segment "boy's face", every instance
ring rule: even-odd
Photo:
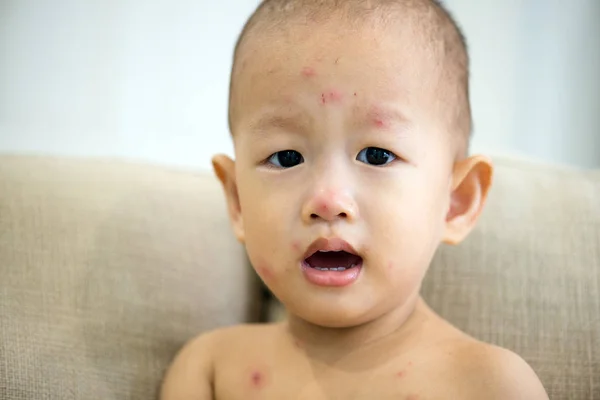
[[[233,122],[236,164],[216,160],[217,168],[226,187],[236,233],[245,242],[250,260],[265,283],[293,314],[318,325],[337,327],[361,324],[403,306],[416,294],[437,246],[443,238],[452,202],[454,151],[436,102],[435,61],[409,33],[393,34],[367,28],[353,31],[332,20],[324,25],[292,28],[286,35],[265,37],[241,54],[232,103],[236,116]],[[342,252],[325,254],[317,250],[346,250]],[[321,270],[330,267],[346,269],[341,271]]]

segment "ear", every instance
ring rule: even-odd
[[[245,238],[239,198],[235,172],[235,161],[228,156],[220,154],[213,157],[212,159],[212,163],[215,174],[222,184],[225,194],[227,203],[229,216],[231,221],[234,233],[240,243],[244,243]]]
[[[492,183],[493,167],[491,160],[483,156],[473,156],[455,163],[453,170],[452,185],[450,204],[446,218],[446,227],[443,242],[450,244],[458,244],[468,235],[475,225],[486,201],[488,192]]]

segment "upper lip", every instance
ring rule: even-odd
[[[311,256],[319,251],[333,251],[331,252],[343,251],[358,256],[358,254],[354,248],[349,243],[344,240],[340,238],[318,238],[310,245],[304,255],[305,259]]]

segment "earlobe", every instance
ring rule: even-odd
[[[213,157],[212,160],[213,169],[217,177],[220,181],[224,190],[226,198],[228,211],[234,233],[238,240],[243,243],[245,239],[242,216],[235,171],[235,161],[228,156],[220,154]]]
[[[473,156],[458,162],[454,165],[449,209],[446,218],[446,227],[443,242],[450,244],[458,244],[468,235],[475,225],[483,208],[492,182],[493,168],[491,160],[483,156]]]

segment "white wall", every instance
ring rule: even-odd
[[[232,151],[227,128],[227,91],[232,49],[241,26],[256,4],[256,0],[118,0],[0,0],[0,151],[77,155],[120,156],[196,168],[208,168],[211,154]],[[587,166],[600,166],[600,23],[600,1],[594,0],[448,0],[448,4],[464,28],[470,43],[472,62],[472,97],[476,129],[473,150],[499,154],[517,154]]]

